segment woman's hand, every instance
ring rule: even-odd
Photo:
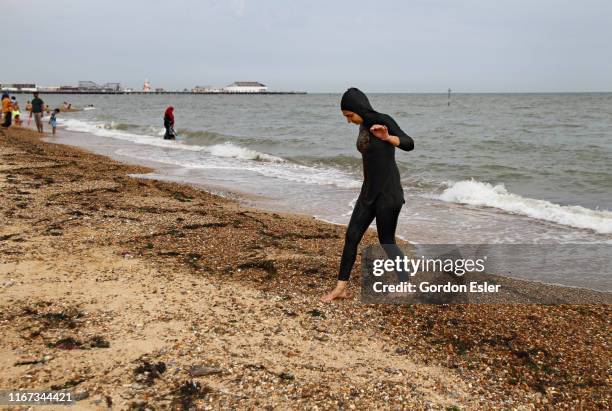
[[[396,147],[401,143],[398,137],[389,134],[387,126],[376,124],[370,128],[370,132],[376,137],[381,140],[389,143]]]
[[[388,132],[388,128],[387,127],[383,125],[375,124],[370,128],[370,132],[375,136],[380,139],[380,140],[385,141],[389,140],[390,136]]]

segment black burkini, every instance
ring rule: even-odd
[[[165,132],[164,139],[174,140],[176,138],[176,134],[173,127],[174,127],[174,123],[173,119],[171,119],[169,115],[165,114],[164,117],[164,122]]]
[[[403,253],[395,244],[395,232],[400,211],[405,201],[398,168],[395,159],[395,146],[379,139],[370,133],[370,128],[376,124],[387,126],[389,134],[399,138],[399,148],[405,151],[409,151],[415,149],[413,139],[403,132],[394,120],[388,115],[376,112],[372,107],[365,94],[356,88],[350,88],[343,94],[341,102],[341,109],[356,113],[364,120],[360,128],[357,144],[357,148],[362,154],[364,177],[362,187],[347,228],[338,279],[344,281],[348,280],[356,258],[358,245],[368,227],[375,218],[379,240],[381,244],[390,246],[384,247],[388,257],[394,259],[398,256],[403,257]]]

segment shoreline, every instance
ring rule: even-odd
[[[141,166],[151,169],[146,173],[129,175],[130,177],[156,180],[194,187],[212,194],[236,201],[242,206],[257,210],[316,219],[321,222],[346,228],[347,223],[339,222],[306,212],[290,211],[275,204],[274,198],[216,184],[209,181],[203,182],[183,181],[171,174],[163,174],[163,170],[172,170],[176,167],[154,160],[135,159],[126,155],[117,154],[112,150],[106,148],[90,147],[78,144],[79,136],[83,137],[101,139],[103,138],[89,132],[68,130],[60,126],[63,136],[55,137],[47,135],[43,141],[52,144],[67,145],[90,153],[107,157],[113,160],[136,166]],[[548,282],[537,279],[514,276],[500,275],[493,273],[497,280],[515,289],[529,289],[534,290],[540,287],[547,289],[549,295],[563,295],[576,296],[566,303],[581,303],[578,301],[587,301],[591,303],[612,303],[612,292],[582,285],[573,285],[556,282]],[[395,235],[403,244],[412,246],[422,244],[411,240],[400,234]],[[73,141],[62,141],[66,135],[73,137]],[[371,227],[367,230],[376,234],[375,228]],[[59,137],[60,141],[53,141]],[[34,129],[32,125],[28,129]],[[543,293],[533,293],[541,295]]]
[[[275,117],[274,123],[256,131],[241,123],[226,129],[216,116],[200,124],[189,112],[189,104],[213,112],[217,106],[233,106],[231,100],[215,102],[182,97],[175,101],[185,118],[181,120],[182,134],[176,143],[162,140],[153,108],[163,101],[134,97],[129,100],[80,96],[72,101],[75,105],[97,104],[99,110],[60,117],[66,129],[88,133],[79,145],[99,153],[96,142],[90,144],[89,134],[107,140],[109,150],[116,146],[117,151],[144,160],[153,158],[177,168],[171,173],[183,175],[192,180],[211,181],[230,187],[275,197],[284,209],[295,210],[346,224],[361,181],[361,163],[351,144],[350,127],[339,127],[332,111],[322,108],[335,101],[334,95],[294,101],[298,106],[312,104],[312,110],[321,115],[322,131],[304,134],[305,117],[286,124]],[[514,174],[504,167],[486,163],[491,156],[514,157],[521,150],[496,151],[495,144],[485,140],[478,146],[483,155],[457,169],[452,167],[452,153],[446,153],[438,164],[427,156],[411,164],[409,155],[398,155],[407,203],[400,215],[397,233],[420,243],[451,243],[468,244],[476,238],[484,243],[527,242],[539,243],[556,242],[609,242],[610,212],[605,211],[609,200],[601,198],[596,175],[587,171],[566,177],[568,188],[552,190],[542,174],[530,172],[528,164]],[[379,98],[412,110],[401,110],[396,113],[405,119],[413,110],[426,116],[426,124],[435,125],[428,116],[437,112],[448,120],[444,129],[470,133],[477,124],[462,121],[453,112],[437,107],[434,98],[425,99],[389,96]],[[550,279],[565,285],[580,286],[606,291],[612,287],[595,275],[584,281],[561,269],[559,275],[541,276],[540,280]],[[269,105],[277,108],[274,112],[285,117],[290,110],[283,100],[270,100]],[[342,143],[328,142],[321,134],[337,133]],[[288,145],[283,136],[284,131],[301,137]],[[523,98],[501,98],[505,105],[519,103]],[[564,170],[552,171],[551,182],[553,186]],[[530,144],[526,135],[510,145]],[[582,185],[594,184],[593,191],[580,193]],[[242,104],[257,109],[258,104],[246,99]],[[141,104],[144,111],[131,111],[128,107]],[[329,156],[317,147],[329,145]],[[594,97],[586,99],[591,102],[604,101]],[[579,133],[580,128],[573,127],[568,132]],[[552,132],[563,125],[551,124]],[[598,169],[603,162],[595,162],[593,170]],[[116,113],[114,106],[127,108]],[[479,102],[478,96],[465,102]],[[556,105],[564,99],[551,99]],[[456,107],[458,113],[467,108]]]
[[[256,212],[270,212],[288,217],[296,217],[308,219],[314,219],[319,222],[340,227],[345,231],[347,224],[324,219],[311,214],[275,209],[271,204],[255,203],[259,199],[270,199],[261,195],[253,194],[244,191],[231,189],[210,183],[177,181],[169,176],[158,173],[165,165],[154,160],[144,161],[106,151],[99,153],[81,146],[77,146],[59,141],[53,141],[54,137],[47,133],[41,141],[46,143],[66,146],[95,155],[100,155],[123,164],[128,164],[135,167],[143,167],[149,171],[142,173],[127,174],[128,177],[139,179],[149,179],[153,181],[161,181],[173,184],[188,186],[215,196],[235,202],[238,207],[247,208]],[[608,292],[581,286],[574,286],[522,278],[492,274],[487,274],[492,280],[515,290],[530,290],[529,294],[541,297],[544,295],[569,297],[569,301],[563,302],[570,304],[580,304],[580,302],[586,302],[590,304],[612,304],[612,292]],[[402,236],[395,235],[402,243],[410,246],[419,245]],[[85,132],[67,130],[60,128],[65,133],[76,136],[89,134]],[[376,237],[376,230],[371,226],[367,232]],[[542,303],[558,303],[553,296],[551,301]],[[355,267],[359,267],[359,261],[355,261]],[[353,269],[353,277],[358,273]],[[545,292],[537,291],[540,287]],[[33,125],[27,128],[33,130]]]
[[[110,397],[123,408],[135,403],[166,406],[184,401],[242,408],[271,406],[335,408],[339,406],[365,408],[390,406],[384,397],[403,397],[403,406],[415,409],[456,407],[482,410],[493,407],[545,408],[547,404],[566,409],[608,407],[607,389],[610,305],[550,306],[375,306],[362,304],[356,298],[330,305],[319,303],[317,298],[333,285],[345,228],[308,217],[255,209],[187,185],[127,176],[151,171],[144,167],[124,164],[80,149],[41,141],[34,131],[15,129],[0,132],[0,180],[6,225],[0,234],[2,289],[6,297],[0,318],[3,329],[0,384],[2,388],[66,386],[89,395],[81,403],[94,409]],[[150,383],[134,369],[146,362],[163,362],[168,369]],[[201,389],[186,399],[183,387],[186,381],[196,381]],[[191,367],[204,363],[215,371],[195,377]],[[377,243],[372,230],[364,237],[364,245]],[[28,359],[40,362],[15,367],[14,363]],[[353,290],[359,274],[353,270]],[[77,348],[66,349],[67,340]]]

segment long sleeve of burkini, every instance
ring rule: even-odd
[[[390,135],[393,135],[399,138],[400,143],[397,147],[402,150],[406,151],[410,151],[414,149],[414,142],[412,138],[406,134],[392,118],[388,117],[385,122],[388,129]]]

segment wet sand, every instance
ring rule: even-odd
[[[345,228],[306,217],[249,209],[231,200],[185,185],[127,176],[151,171],[67,146],[44,143],[33,131],[16,128],[0,132],[0,287],[0,389],[70,389],[79,396],[78,409],[143,409],[226,408],[249,409],[370,409],[374,408],[409,409],[604,409],[610,407],[610,305],[363,305],[358,298],[358,264],[353,273],[353,298],[328,305],[317,299],[334,284]],[[369,232],[363,244],[376,243],[375,233]]]

